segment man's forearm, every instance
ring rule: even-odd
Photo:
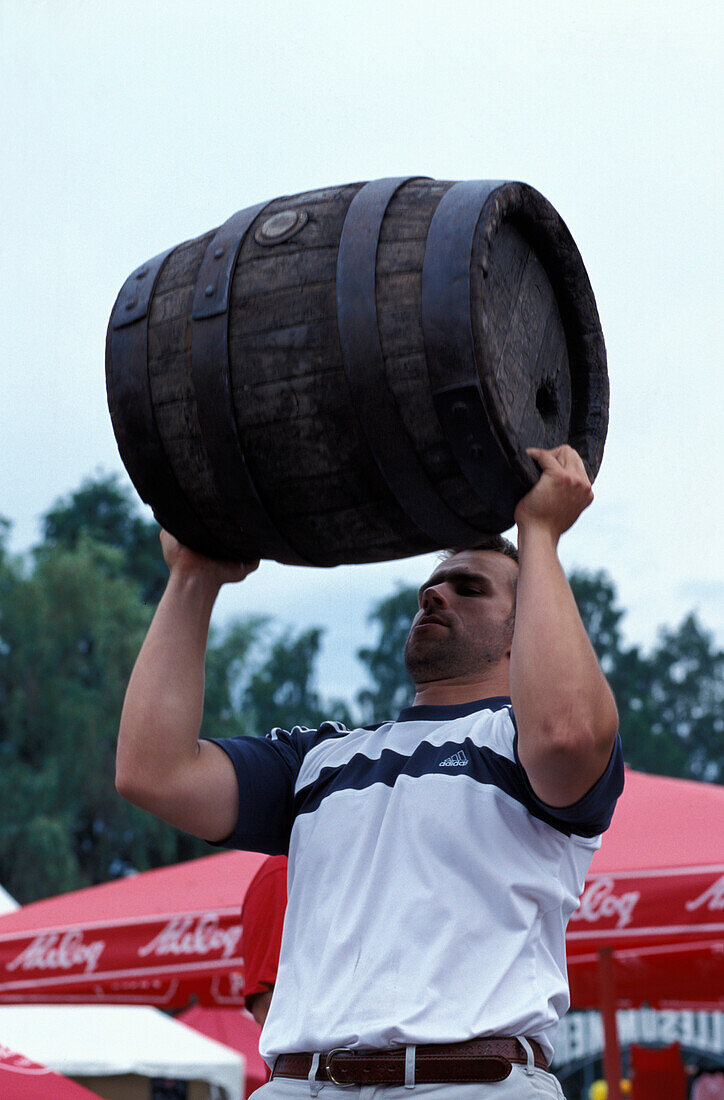
[[[239,806],[238,787],[234,767],[226,753],[211,741],[198,742],[203,710],[205,657],[211,613],[221,584],[241,581],[258,567],[258,561],[225,562],[203,556],[184,546],[165,530],[159,538],[171,577],[153,620],[130,679],[122,714],[117,753],[116,787],[122,796],[182,830],[214,842],[229,836],[237,819]]]
[[[575,600],[557,556],[556,540],[549,530],[535,525],[519,531],[520,570],[516,609],[516,621],[511,652],[511,693],[519,729],[519,751],[524,764],[539,772],[550,801],[562,804],[582,796],[605,765],[618,724],[614,700],[582,623]]]
[[[205,656],[211,612],[220,586],[213,576],[180,571],[172,573],[137,660],[128,686],[121,719],[117,756],[117,782],[119,789],[132,799],[133,791],[160,781],[166,782],[175,767],[192,759],[196,754],[203,710]]]

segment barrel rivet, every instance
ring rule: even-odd
[[[214,252],[214,258],[219,259],[224,255],[224,247],[217,247]]]
[[[457,417],[461,417],[465,415],[466,411],[466,407],[465,403],[461,401],[456,401],[452,406],[452,414]]]
[[[137,299],[135,297],[131,297],[126,301],[125,308],[128,312],[129,311],[136,307],[137,303]]]
[[[148,268],[143,268],[136,273],[136,279],[141,280],[148,275]]]
[[[204,293],[206,297],[212,297],[215,292],[215,287],[212,283],[206,286]]]

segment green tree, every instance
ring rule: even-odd
[[[345,701],[323,699],[315,687],[316,669],[323,631],[316,627],[299,633],[275,630],[269,617],[234,619],[222,630],[212,630],[207,651],[204,718],[202,732],[204,737],[223,737],[241,735],[264,737],[273,727],[290,728],[295,724],[315,728],[323,721],[332,718],[349,724],[353,722],[349,706]]]
[[[123,485],[117,475],[99,475],[93,478],[86,478],[78,489],[58,501],[43,517],[42,526],[45,545],[74,549],[85,534],[122,552],[122,571],[139,584],[144,602],[157,604],[167,583],[167,570],[159,549],[159,527],[157,523],[143,519],[139,514],[135,498],[128,487]]]
[[[599,659],[603,671],[609,678],[615,674],[621,658],[623,646],[621,624],[625,612],[617,606],[617,594],[612,580],[605,572],[601,571],[593,573],[576,570],[568,577],[582,620]]]
[[[652,736],[661,737],[664,732],[673,737],[685,762],[685,771],[678,773],[694,779],[721,782],[724,778],[724,651],[716,648],[712,634],[703,629],[694,613],[687,615],[677,629],[660,628],[657,645],[650,658],[650,693],[655,706],[655,717],[651,728]]]
[[[7,542],[12,525],[10,520],[6,517],[0,515],[0,564],[4,562],[7,554]]]
[[[257,655],[268,629],[269,619],[264,616],[233,620],[220,630],[212,627],[206,655],[204,713],[202,731],[203,737],[216,738],[244,735],[258,735],[261,731],[254,728],[254,721],[245,708],[245,691],[253,669],[258,661]]]
[[[323,701],[314,685],[316,665],[323,633],[318,627],[294,634],[279,635],[265,653],[263,662],[253,671],[241,694],[240,705],[255,734],[264,735],[274,727],[291,729],[295,724],[315,728],[329,718],[352,724],[349,708],[343,701]]]
[[[0,516],[0,754],[7,739],[8,731],[8,708],[7,687],[1,672],[8,659],[8,642],[4,639],[7,632],[5,605],[19,579],[19,563],[11,560],[7,551],[7,541],[11,528],[11,522],[4,517]]]
[[[105,880],[129,866],[141,869],[180,859],[189,846],[173,829],[139,812],[118,797],[114,787],[115,743],[124,689],[151,613],[140,601],[137,585],[121,575],[121,552],[83,535],[74,549],[46,545],[34,552],[32,569],[6,568],[0,603],[0,686],[2,737],[0,744],[0,880],[21,902]]]
[[[644,655],[639,647],[624,646],[620,624],[624,613],[616,604],[616,589],[606,573],[591,573],[573,572],[570,581],[582,618],[617,701],[626,761],[634,768],[652,773],[704,780],[722,780],[724,769],[724,652],[716,649],[712,635],[702,628],[693,614],[686,617],[677,629],[660,627],[657,643],[649,655]]]
[[[417,590],[412,586],[399,586],[396,592],[378,601],[373,607],[367,619],[374,625],[376,636],[372,646],[359,649],[357,656],[366,669],[372,685],[361,690],[356,698],[366,721],[371,722],[394,718],[402,708],[412,702],[414,689],[405,668],[403,655],[405,641],[413,618],[417,610]]]

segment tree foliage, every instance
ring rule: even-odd
[[[42,526],[45,545],[74,549],[84,535],[115,548],[122,553],[122,570],[125,575],[139,584],[144,603],[157,604],[166,585],[167,572],[159,548],[158,538],[160,529],[157,523],[143,519],[137,512],[128,488],[121,484],[117,475],[99,475],[95,478],[86,478],[78,489],[56,502],[43,518]]]
[[[396,592],[376,602],[367,620],[374,625],[376,635],[373,645],[359,650],[358,658],[365,667],[372,684],[358,693],[357,700],[366,721],[373,722],[395,717],[403,707],[411,703],[415,691],[406,671],[403,658],[404,644],[413,618],[417,610],[417,590],[410,586],[399,586]]]
[[[134,583],[122,575],[120,551],[83,536],[75,549],[42,546],[35,552],[32,570],[23,569],[17,561],[6,568],[0,607],[0,751],[2,763],[0,770],[0,881],[22,901],[109,878],[115,860],[148,866],[173,854],[170,845],[153,837],[155,825],[141,843],[129,809],[117,798],[113,784],[115,739],[125,685],[149,619]]]
[[[353,721],[349,705],[343,700],[323,700],[315,686],[316,664],[322,641],[322,629],[312,628],[295,633],[274,629],[269,618],[251,618],[232,621],[223,633],[213,632],[207,652],[205,705],[203,737],[222,737],[240,735],[263,736],[275,727],[291,729],[295,724],[314,728],[330,717],[349,724]]]
[[[645,656],[638,646],[628,647],[623,643],[621,623],[624,613],[617,605],[614,585],[605,573],[589,574],[574,572],[570,579],[583,621],[617,700],[626,761],[634,768],[652,773],[712,781],[724,780],[724,652],[716,647],[713,636],[703,628],[694,614],[689,614],[677,628],[661,627],[653,650]]]

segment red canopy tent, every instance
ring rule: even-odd
[[[591,1007],[598,1003],[598,960],[601,947],[611,951],[618,1007],[648,1005],[663,1008],[695,1007],[714,1010],[724,1008],[724,787],[643,774],[626,769],[626,784],[611,825],[594,857],[579,908],[570,921],[566,938],[572,1006]]]
[[[15,1100],[74,1100],[99,1100],[98,1094],[4,1046],[0,1042],[0,1096]]]
[[[606,1033],[606,1071],[612,1100],[617,1096],[620,1063],[615,1030],[615,1008],[648,1005],[656,1008],[724,1009],[724,787],[644,774],[627,769],[625,787],[610,827],[594,857],[579,908],[570,921],[566,939],[572,1007],[598,1007],[602,1011]]]
[[[193,998],[205,1005],[242,1005],[243,961],[239,948],[241,929],[240,912],[246,889],[267,856],[259,853],[228,852],[148,872],[33,903],[0,917],[0,1003],[67,1003],[76,1002],[143,1003],[167,1008],[186,1007]]]

